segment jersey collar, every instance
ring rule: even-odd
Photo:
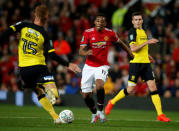
[[[94,26],[94,31],[98,33],[102,33],[105,32],[105,28],[100,32],[98,32],[95,28]]]

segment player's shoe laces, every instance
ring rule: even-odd
[[[54,94],[50,89],[51,88],[45,88],[45,91],[48,96],[48,98],[52,105],[54,105],[56,102],[56,98]]]
[[[106,118],[103,111],[97,111],[98,118],[100,118],[100,122],[103,123],[106,121]]]
[[[62,124],[62,123],[60,119],[61,118],[57,118],[54,122],[54,124]]]
[[[92,114],[91,123],[96,123],[98,118],[97,112],[96,114]]]
[[[158,116],[157,119],[158,121],[169,122],[171,121],[171,119],[166,117],[166,115],[164,114],[162,114]]]
[[[109,100],[107,106],[105,108],[105,114],[108,115],[110,114],[110,112],[112,109],[114,105],[114,104],[111,103],[111,100]]]

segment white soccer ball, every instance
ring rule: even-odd
[[[74,121],[74,116],[72,111],[70,110],[66,110],[68,109],[61,111],[59,115],[59,117],[62,123],[72,123],[73,119]]]

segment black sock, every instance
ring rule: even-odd
[[[101,112],[103,109],[104,104],[104,100],[105,94],[104,89],[101,89],[97,90],[97,102],[98,108]]]
[[[92,97],[87,97],[89,98],[85,98],[84,100],[86,104],[90,110],[93,114],[96,114],[97,110],[95,106],[95,103]]]

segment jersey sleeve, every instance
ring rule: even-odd
[[[49,38],[47,34],[45,36],[44,47],[45,51],[49,53],[54,52],[55,51],[52,40]]]
[[[12,28],[14,32],[20,32],[23,27],[25,27],[26,23],[27,22],[18,22],[15,24],[10,26],[11,30]]]
[[[130,31],[129,29],[128,36],[128,41],[129,45],[134,44],[135,44],[136,40],[136,35],[137,37],[136,32],[136,31],[133,27]]]
[[[85,31],[83,34],[81,41],[80,46],[87,46],[89,42],[89,36],[87,32]]]
[[[112,30],[111,42],[117,42],[119,39],[118,35],[113,31]]]

